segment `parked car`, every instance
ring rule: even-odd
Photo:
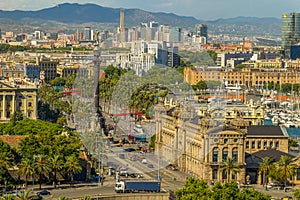
[[[123,154],[119,154],[119,158],[121,159],[125,159],[125,155]]]
[[[39,192],[38,191],[37,195],[50,195],[51,194],[50,191],[46,190],[43,190]]]
[[[141,162],[143,163],[141,164],[147,164],[147,160],[145,159],[144,158]]]
[[[154,168],[153,164],[148,164],[148,168]]]

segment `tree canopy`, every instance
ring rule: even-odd
[[[219,183],[215,183],[213,187],[209,188],[207,181],[196,179],[190,176],[187,180],[183,188],[175,191],[176,198],[180,200],[192,200],[190,199],[197,200],[237,200],[235,199],[242,200],[270,200],[271,196],[262,193],[253,189],[239,189],[237,182],[233,181],[223,184]]]

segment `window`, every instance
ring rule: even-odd
[[[226,137],[224,140],[224,144],[227,144],[228,143],[228,139]]]
[[[296,175],[297,177],[296,176],[297,180],[300,180],[300,168],[297,168],[297,173]]]
[[[251,146],[252,149],[256,148],[255,147],[255,141],[252,141]]]
[[[238,139],[236,138],[232,141],[237,142],[238,142]]]
[[[222,160],[227,160],[228,154],[228,148],[224,148],[222,154]]]
[[[225,179],[227,179],[227,173],[225,169],[223,172],[222,170],[222,177],[223,181]]]
[[[257,148],[260,149],[261,147],[261,141],[258,141],[257,144]]]
[[[214,148],[213,153],[213,162],[216,163],[218,162],[218,149],[216,148]]]
[[[212,178],[213,180],[218,179],[218,169],[213,169],[212,174]]]
[[[233,160],[238,161],[238,150],[235,146],[235,148],[233,148],[232,153],[232,159],[235,159]]]
[[[22,102],[19,102],[19,107],[23,106],[22,105]]]
[[[265,150],[267,147],[267,143],[268,142],[264,141],[264,146]]]
[[[237,173],[233,171],[232,174],[232,178],[231,176],[232,180],[236,180],[237,176]]]
[[[270,142],[270,148],[273,148],[273,142]]]
[[[249,148],[249,141],[247,141],[246,144],[246,148]]]
[[[32,103],[30,102],[28,102],[28,107],[31,107],[32,105]]]
[[[275,144],[275,148],[278,149],[279,147],[279,142],[276,142]]]

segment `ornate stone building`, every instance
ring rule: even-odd
[[[253,134],[248,134],[252,127],[256,127],[250,125],[251,120],[244,119],[241,115],[233,119],[225,119],[221,117],[218,118],[225,108],[216,105],[214,109],[199,116],[194,108],[187,102],[172,108],[166,108],[162,106],[156,107],[156,154],[158,154],[170,163],[174,164],[182,171],[189,173],[194,176],[205,180],[223,182],[227,180],[227,173],[219,169],[223,166],[223,161],[229,157],[235,159],[239,168],[239,173],[230,173],[230,179],[234,179],[242,183],[246,183],[246,166],[245,155],[247,150],[246,146],[246,142],[252,142],[253,138]],[[280,136],[274,139],[274,148],[277,142],[283,146],[287,146],[288,138],[284,136]],[[270,141],[273,141],[272,136],[269,134],[268,139],[269,142],[267,147],[271,148]],[[263,138],[264,133],[261,132]]]
[[[16,112],[21,112],[26,118],[35,119],[37,118],[37,93],[38,87],[34,84],[23,84],[21,83],[17,84],[13,82],[5,81],[0,81],[0,122],[7,122],[9,121],[12,114]]]

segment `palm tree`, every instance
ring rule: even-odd
[[[33,176],[35,173],[35,169],[34,169],[32,161],[27,158],[26,158],[22,160],[19,166],[19,170],[18,173],[25,176],[25,187],[27,190],[27,186],[28,176]]]
[[[81,200],[91,200],[91,197],[87,196],[84,196],[79,199]]]
[[[49,171],[49,163],[47,161],[46,157],[43,155],[38,155],[34,157],[34,167],[36,172],[39,176],[39,188],[41,191],[42,178],[43,174]]]
[[[49,160],[49,166],[53,175],[54,181],[54,188],[56,188],[57,178],[57,171],[63,168],[63,163],[59,156],[58,155],[54,155],[54,157],[51,157]]]
[[[1,177],[2,180],[7,181],[7,173],[4,172],[8,171],[8,168],[13,165],[13,154],[12,156],[11,152],[4,151],[0,151],[0,170],[3,171],[4,171],[3,176],[4,177]]]
[[[235,172],[235,173],[239,172],[239,168],[240,169],[238,164],[236,160],[232,158],[228,157],[227,159],[223,161],[222,166],[221,165],[220,169],[223,173],[225,171],[227,174],[227,182],[231,181],[230,180],[230,178],[231,172]]]
[[[284,183],[285,188],[287,185],[287,179],[290,175],[291,176],[295,175],[297,166],[294,164],[292,158],[287,156],[281,156],[280,160],[278,161],[278,165],[281,169],[283,173]]]
[[[16,198],[16,196],[12,194],[7,194],[3,196],[0,198],[0,200],[15,200]]]
[[[271,158],[267,157],[266,157],[261,161],[263,162],[259,163],[259,171],[263,173],[264,177],[264,183],[267,191],[268,178],[269,174],[269,173],[272,169],[274,165],[273,164],[273,160]]]
[[[71,184],[73,183],[74,179],[74,175],[80,172],[81,172],[82,168],[80,164],[79,159],[73,155],[68,157],[67,156],[66,165],[65,163],[66,170],[70,173],[71,179]]]
[[[16,199],[19,200],[29,200],[33,198],[33,196],[32,196],[30,191],[28,190],[24,190],[23,192],[18,194]]]

